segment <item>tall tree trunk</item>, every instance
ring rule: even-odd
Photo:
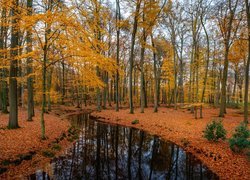
[[[141,113],[144,113],[145,103],[145,89],[144,85],[145,87],[144,78],[144,66],[145,50],[145,45],[147,37],[146,36],[146,32],[144,27],[143,30],[143,38],[141,47],[141,51],[140,66],[141,73],[140,76],[140,101],[141,109]],[[143,15],[143,22],[144,20],[144,13]]]
[[[224,117],[224,115],[226,112],[226,86],[227,82],[228,70],[228,63],[229,65],[228,58],[229,48],[226,44],[225,51],[224,66],[222,81],[221,97],[221,101],[220,110],[219,117]]]
[[[62,64],[62,95],[61,104],[63,105],[66,103],[64,102],[65,96],[65,64],[63,59]]]
[[[234,81],[233,90],[233,95],[232,93],[233,99],[234,104],[236,101],[236,93],[237,81],[238,73],[238,69],[237,71],[238,67],[235,71]]]
[[[108,89],[108,72],[104,72],[103,78],[105,83],[105,86],[103,90],[103,109],[106,109],[107,107],[107,103]]]
[[[180,103],[184,103],[184,83],[183,85],[184,81],[183,79],[184,77],[184,67],[183,58],[183,54],[184,38],[182,34],[181,39],[181,49],[179,62],[180,70],[179,75],[180,73],[179,82],[179,101]]]
[[[201,16],[201,23],[205,33],[206,37],[207,49],[206,64],[205,77],[204,76],[203,87],[201,100],[202,104],[204,102],[204,98],[206,89],[207,82],[208,72],[209,65],[210,55],[210,48],[209,37],[204,23],[203,20],[202,13]]]
[[[246,8],[247,19],[248,31],[248,57],[246,65],[245,74],[245,84],[244,101],[244,122],[248,123],[248,98],[249,82],[249,72],[250,56],[250,7],[249,0],[245,0]]]
[[[35,115],[34,112],[34,98],[33,91],[34,93],[33,86],[33,78],[31,75],[33,72],[33,66],[32,68],[33,61],[31,57],[28,57],[27,60],[27,73],[28,77],[27,80],[28,98],[28,121],[32,121],[32,117]],[[27,45],[26,49],[27,53],[33,52],[32,51],[32,30],[30,27],[27,31],[27,34],[26,39]],[[32,15],[33,7],[33,0],[27,0],[27,4],[28,14],[30,16]]]
[[[52,78],[53,69],[51,68],[49,68],[48,73],[47,85],[48,97],[48,101],[47,110],[48,112],[51,111],[51,95],[50,94],[51,92]]]
[[[117,41],[116,58],[116,62],[118,68],[119,66],[119,62],[120,46],[120,22],[121,18],[120,9],[120,4],[119,0],[116,0],[116,23],[117,33],[116,31],[117,35]],[[116,111],[119,111],[119,98],[120,100],[119,95],[119,72],[117,68],[116,73],[116,99],[115,97],[116,101]]]
[[[157,82],[158,82],[157,79],[158,76],[157,75],[156,59],[156,54],[157,53],[153,52],[153,65],[154,81],[154,112],[158,112],[158,105],[157,90],[158,87]],[[153,48],[155,47],[154,42],[153,35],[151,35],[152,46]]]
[[[132,84],[133,77],[133,73],[134,57],[134,49],[136,36],[138,23],[139,14],[141,2],[141,0],[137,0],[136,4],[136,8],[135,12],[133,28],[131,42],[131,49],[129,61],[130,64],[129,69],[129,97],[130,113],[132,114],[134,113],[133,100],[133,82]]]
[[[17,18],[18,14],[19,2],[18,0],[14,0],[12,5],[11,12],[11,16],[13,17],[12,21],[11,34],[11,47],[10,60],[11,58],[10,67],[10,75],[9,82],[10,90],[9,94],[10,96],[9,100],[10,104],[10,109],[9,122],[8,127],[12,129],[14,128],[18,128],[18,108],[17,85],[17,74],[18,64],[16,59],[15,59],[18,54],[18,49],[17,51],[18,45],[19,34],[18,27],[18,22]]]
[[[176,56],[177,58],[176,52],[174,49],[174,56],[173,54],[174,58],[174,98],[173,96],[174,102],[174,109],[177,110],[177,63]]]
[[[0,108],[2,113],[8,113],[7,106],[7,95],[8,97],[7,90],[7,82],[6,80],[7,72],[6,68],[2,68],[1,72],[1,76],[0,78],[2,79],[0,82],[1,87],[0,88],[0,95],[1,101]],[[7,23],[6,14],[6,9],[7,8],[3,7],[1,15],[1,20],[0,43],[0,50],[2,50],[6,48],[7,44],[7,29],[5,24]],[[6,53],[2,53],[0,56],[1,58],[5,59],[7,58]],[[2,61],[2,63],[7,63],[3,61]]]
[[[46,73],[47,57],[47,48],[46,41],[48,40],[45,40],[43,60],[42,71],[42,102],[41,119],[41,139],[46,139],[45,134],[45,125],[44,116],[46,104]],[[46,37],[45,39],[47,39]]]
[[[229,5],[229,17],[228,21],[230,21],[227,23],[226,30],[224,38],[224,47],[225,51],[223,75],[222,80],[221,98],[221,103],[220,108],[219,117],[224,117],[224,115],[226,112],[226,90],[228,71],[228,66],[229,62],[228,61],[228,57],[230,45],[231,44],[230,42],[232,31],[232,26],[235,14],[236,9],[238,2],[238,0],[234,3],[234,7],[232,7],[232,1],[230,0],[228,0]]]
[[[101,111],[101,96],[100,89],[101,88],[97,87],[96,92],[97,107],[97,111]],[[96,69],[96,73],[99,78],[100,75],[100,71],[98,66]]]

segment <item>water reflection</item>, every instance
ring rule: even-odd
[[[191,155],[186,153],[180,148],[171,142],[163,141],[157,137],[136,129],[110,125],[92,120],[89,120],[87,115],[72,116],[72,124],[74,124],[81,127],[82,131],[78,140],[69,151],[65,153],[65,156],[52,160],[53,174],[53,179],[63,180],[74,179],[217,179],[217,177]]]

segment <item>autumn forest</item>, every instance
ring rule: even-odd
[[[0,0],[0,179],[156,179],[250,179],[250,138],[249,121],[250,99],[249,87],[250,43],[250,0],[66,0]]]

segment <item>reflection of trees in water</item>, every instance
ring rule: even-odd
[[[71,123],[82,127],[79,139],[64,157],[54,160],[54,175],[56,179],[128,179],[192,179],[196,179],[202,177],[209,177],[206,170],[198,161],[194,161],[192,156],[188,155],[177,146],[169,142],[162,141],[158,138],[138,130],[131,128],[127,128],[116,126],[112,126],[102,123],[98,123],[92,120],[88,120],[86,116],[78,116],[81,118],[74,117]]]

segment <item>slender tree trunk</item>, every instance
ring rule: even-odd
[[[45,127],[44,114],[46,111],[46,92],[47,88],[46,90],[47,71],[47,67],[48,45],[48,35],[50,34],[51,30],[51,26],[50,24],[46,24],[45,29],[46,27],[44,39],[43,54],[42,71],[42,102],[41,119],[41,138],[42,140],[46,139],[45,131]],[[50,10],[52,1],[49,1],[49,8]]]
[[[158,87],[157,82],[157,74],[156,59],[156,54],[157,53],[153,52],[153,61],[154,65],[153,63],[154,80],[154,112],[158,112],[158,105],[157,90]],[[151,35],[152,46],[153,48],[155,47],[154,42],[153,35]]]
[[[224,117],[224,115],[226,112],[226,90],[228,71],[228,66],[229,62],[228,61],[228,56],[231,42],[230,44],[230,42],[232,31],[232,26],[235,14],[236,8],[238,4],[238,0],[234,3],[234,7],[232,7],[232,1],[230,0],[228,0],[229,12],[230,13],[229,16],[228,22],[226,28],[226,30],[224,29],[223,31],[227,31],[223,34],[225,34],[224,39],[224,46],[225,50],[224,65],[222,81],[221,98],[221,103],[220,108],[219,117]]]
[[[7,90],[7,82],[6,80],[7,72],[6,68],[2,68],[1,72],[1,76],[2,80],[0,82],[1,87],[0,88],[0,95],[1,101],[0,108],[2,113],[8,113],[7,106],[7,95],[8,97]],[[5,48],[6,45],[7,47],[7,41],[6,43],[7,37],[7,30],[6,25],[3,24],[6,23],[6,9],[7,8],[3,7],[1,16],[2,22],[1,20],[0,43],[0,50],[6,49]],[[1,55],[0,53],[0,58],[6,59],[6,53],[2,53]],[[2,61],[3,65],[6,62]]]
[[[50,96],[51,91],[52,79],[52,75],[53,71],[51,67],[48,72],[47,86],[48,96],[48,102],[47,111],[50,112],[52,108],[51,107],[51,94]]]
[[[192,101],[192,83],[193,75],[192,77],[193,73],[193,68],[194,70],[193,65],[193,60],[194,62],[193,58],[194,60],[193,56],[194,57],[193,53],[194,55],[193,51],[194,53],[194,46],[192,45],[191,59],[190,64],[190,68],[189,72],[190,70],[189,75],[189,85],[188,98],[188,102],[191,103]]]
[[[141,2],[141,0],[137,0],[135,13],[134,20],[132,35],[131,42],[131,49],[129,61],[130,65],[129,68],[129,97],[130,113],[132,114],[134,113],[133,100],[133,84],[132,82],[133,78],[133,73],[134,57],[134,49],[136,36],[137,30],[138,21],[140,8]]]
[[[145,89],[144,85],[145,87],[144,78],[144,64],[145,50],[146,36],[146,32],[144,27],[143,32],[143,41],[141,47],[141,51],[140,68],[141,72],[140,77],[140,99],[141,109],[141,113],[144,113],[145,103]],[[143,21],[144,19],[144,13],[143,15]]]
[[[147,83],[145,81],[145,74],[143,77],[143,81],[144,95],[144,100],[145,108],[149,107],[148,106],[147,103],[148,105],[147,100],[148,102],[147,91]]]
[[[120,46],[120,22],[121,18],[120,9],[120,4],[119,0],[116,0],[116,23],[117,33],[116,31],[117,35],[117,41],[116,58],[116,63],[119,68],[119,62]],[[115,85],[116,89],[116,111],[119,111],[119,72],[117,68],[116,73],[116,87]]]
[[[107,107],[107,103],[108,89],[108,72],[104,72],[103,79],[104,77],[105,86],[103,90],[103,108],[106,109]]]
[[[235,104],[236,101],[236,94],[237,80],[238,75],[238,71],[236,68],[235,73],[234,83],[233,92],[233,96],[232,94],[233,98]]]
[[[14,0],[13,5],[11,9],[11,16],[13,17],[12,21],[11,34],[11,49],[10,58],[11,60],[10,65],[10,69],[9,88],[10,89],[9,96],[10,96],[9,100],[10,104],[10,109],[9,122],[8,127],[12,129],[17,128],[18,128],[18,108],[17,85],[17,74],[18,64],[16,59],[15,59],[18,54],[18,49],[17,51],[18,45],[18,41],[19,37],[18,30],[18,26],[17,17],[18,13],[19,1],[18,0]]]
[[[97,87],[96,92],[97,107],[97,111],[101,111],[101,96],[100,89],[101,88]],[[96,69],[96,73],[99,78],[100,75],[100,71],[98,66]]]
[[[174,49],[174,56],[173,54],[174,58],[174,98],[173,96],[174,102],[174,109],[177,110],[177,63],[176,56],[176,52]]]
[[[65,96],[65,64],[63,59],[62,64],[62,95],[61,104],[63,105],[66,103],[64,102]]]
[[[42,68],[42,102],[41,119],[41,139],[46,139],[45,132],[45,125],[44,116],[46,104],[46,73],[47,57],[47,48],[46,41],[48,40],[45,40],[44,51],[43,63]],[[46,37],[45,39],[47,39]]]
[[[226,45],[225,53],[224,66],[222,81],[221,97],[221,101],[220,110],[219,117],[224,117],[224,115],[226,112],[226,86],[227,82],[228,70],[228,57],[229,47]]]
[[[180,70],[179,75],[180,73],[179,82],[179,101],[180,103],[184,103],[184,86],[183,88],[184,84],[183,86],[184,79],[183,81],[184,75],[184,69],[183,56],[183,52],[184,38],[182,34],[181,41],[181,49],[179,62]]]
[[[28,77],[27,80],[28,98],[28,121],[32,121],[32,117],[35,115],[34,112],[34,98],[33,91],[34,93],[33,86],[33,78],[31,75],[33,72],[33,66],[32,68],[33,61],[31,57],[28,57],[27,60],[27,73]],[[26,39],[27,45],[26,49],[27,53],[33,52],[32,51],[32,36],[31,29],[30,27],[27,31],[27,34]],[[27,0],[27,4],[28,14],[30,16],[32,15],[33,7],[33,0]]]
[[[210,57],[210,47],[209,38],[205,25],[203,21],[203,17],[201,15],[201,23],[205,33],[206,37],[207,47],[206,66],[205,75],[203,85],[203,87],[201,100],[202,104],[204,102],[204,98],[206,89],[207,82],[208,72]]]

